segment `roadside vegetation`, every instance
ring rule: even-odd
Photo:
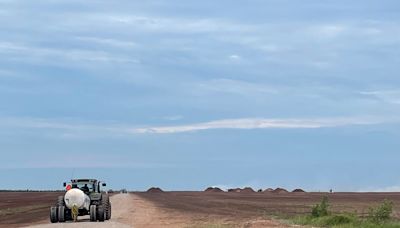
[[[328,199],[325,195],[320,203],[314,206],[311,211],[310,215],[296,217],[292,220],[295,224],[322,227],[345,228],[361,227],[366,228],[400,228],[400,221],[396,220],[391,217],[393,210],[393,202],[386,200],[376,207],[371,207],[368,214],[364,219],[352,213],[340,213],[334,214],[329,211],[329,204]]]

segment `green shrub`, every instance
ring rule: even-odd
[[[331,215],[333,216],[328,216],[324,222],[323,226],[330,226],[328,227],[335,226],[345,224],[347,224],[355,222],[357,218],[355,216],[349,215]]]
[[[311,213],[313,217],[320,217],[327,216],[329,214],[328,209],[329,206],[328,201],[328,197],[326,196],[324,196],[320,204],[316,204],[312,209],[312,211]]]
[[[389,220],[393,211],[393,202],[386,200],[384,200],[384,201],[382,204],[375,208],[370,208],[369,214],[368,215],[368,219],[375,223],[381,223]]]

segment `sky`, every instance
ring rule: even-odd
[[[155,185],[167,190],[202,190],[211,185],[225,188],[250,186],[254,188],[284,187],[289,189],[300,188],[311,191],[400,191],[400,139],[400,3],[396,0],[369,1],[365,0],[247,0],[192,1],[188,0],[108,1],[46,0],[30,1],[0,0],[0,189],[60,189],[67,179],[93,177],[106,181],[111,189],[145,190]]]

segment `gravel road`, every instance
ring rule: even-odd
[[[27,226],[33,228],[50,228],[54,227],[56,228],[65,227],[70,228],[91,227],[95,228],[99,227],[122,228],[126,228],[133,227],[133,223],[128,225],[120,222],[120,220],[125,218],[127,215],[129,218],[129,213],[133,211],[132,196],[129,194],[120,194],[110,197],[112,205],[112,217],[110,220],[103,222],[89,222],[89,216],[80,217],[78,222],[74,223],[75,222],[57,223],[51,224],[48,220],[43,222],[43,224],[32,226]]]

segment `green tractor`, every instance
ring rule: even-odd
[[[103,183],[95,179],[74,179],[69,183],[64,182],[64,187],[66,187],[66,192],[64,196],[59,196],[56,205],[50,208],[50,219],[51,223],[70,221],[68,220],[77,221],[78,216],[90,215],[90,221],[98,221],[102,222],[111,218],[111,205],[108,194],[100,189],[101,186],[105,187],[107,183]]]

